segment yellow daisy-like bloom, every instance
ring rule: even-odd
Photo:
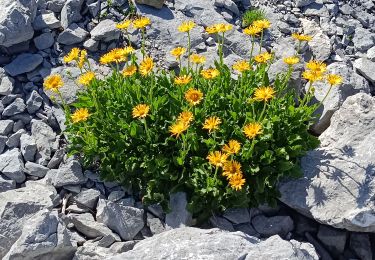
[[[251,67],[248,61],[243,60],[239,60],[241,61],[237,61],[233,66],[233,69],[237,71],[243,73],[241,72],[247,71],[251,69]]]
[[[127,59],[127,55],[128,55],[127,51],[124,50],[124,48],[116,48],[105,54],[100,58],[100,62],[101,64],[118,63],[125,62]]]
[[[130,46],[129,46],[122,48],[122,51],[124,55],[128,55],[134,52],[134,48]]]
[[[245,126],[243,130],[243,131],[247,138],[252,139],[256,137],[258,135],[262,133],[262,127],[260,123],[256,122],[253,122],[255,123],[251,123],[246,125]]]
[[[245,34],[251,36],[256,36],[260,33],[262,32],[262,28],[256,27],[258,26],[251,25],[250,26],[244,29],[243,32]]]
[[[272,54],[267,52],[263,52],[265,53],[262,53],[254,57],[254,60],[259,63],[266,63],[272,58]]]
[[[142,17],[135,19],[133,22],[133,24],[134,28],[138,29],[142,29],[150,25],[151,23],[151,22],[150,18],[146,17]]]
[[[86,86],[88,86],[95,77],[95,73],[91,71],[89,71],[85,73],[80,76],[77,81],[78,81],[79,84]]]
[[[210,152],[210,154],[206,157],[211,165],[215,166],[216,167],[224,167],[222,166],[226,163],[228,156],[228,155],[219,151],[213,151],[215,152]]]
[[[246,181],[243,177],[243,175],[241,174],[235,174],[229,179],[229,183],[232,189],[237,190],[235,191],[241,190]]]
[[[202,64],[206,61],[206,57],[203,56],[198,54],[191,54],[190,57],[189,56],[191,62],[197,64]]]
[[[206,119],[203,125],[203,129],[207,129],[209,132],[210,134],[213,131],[218,129],[220,124],[221,124],[221,119],[219,117],[213,116]]]
[[[192,112],[188,111],[184,111],[180,113],[178,117],[178,121],[181,121],[185,123],[185,124],[189,124],[194,120],[194,116]]]
[[[270,86],[266,87],[260,87],[256,89],[254,93],[254,97],[253,99],[257,101],[264,101],[266,102],[271,99],[275,96],[275,90]]]
[[[171,55],[173,55],[177,60],[181,59],[181,56],[186,52],[186,48],[182,47],[177,47],[175,48],[170,51]]]
[[[286,63],[286,64],[291,66],[297,64],[300,60],[299,58],[295,56],[290,56],[292,57],[287,57],[283,59],[284,63]]]
[[[332,86],[341,84],[343,82],[343,78],[339,75],[335,74],[330,74],[328,75],[327,76],[327,82]]]
[[[252,25],[259,28],[263,30],[265,29],[269,29],[267,28],[271,27],[271,25],[270,21],[266,19],[261,19],[263,20],[258,20],[254,21]]]
[[[84,64],[85,60],[86,62],[87,55],[87,51],[85,50],[81,50],[80,55],[78,60],[78,64],[77,64],[79,68],[83,68]]]
[[[189,83],[190,81],[191,83],[192,77],[188,75],[184,75],[176,77],[174,81],[176,83],[174,84],[181,85],[185,85]]]
[[[213,34],[218,33],[218,29],[215,25],[211,25],[211,26],[206,27],[205,31],[209,34]]]
[[[124,22],[118,23],[116,24],[116,28],[122,30],[127,30],[131,24],[131,20],[127,20],[129,19],[122,21]]]
[[[236,154],[240,151],[241,147],[241,144],[236,140],[230,140],[228,143],[223,146],[222,151],[229,155],[232,154]]]
[[[66,63],[68,63],[74,60],[77,60],[79,58],[80,50],[79,48],[73,48],[65,57],[64,55],[63,61]]]
[[[192,88],[191,88],[185,92],[185,99],[192,105],[196,105],[200,103],[203,97],[203,93],[199,90]]]
[[[170,126],[169,131],[171,134],[171,136],[175,136],[177,138],[184,132],[188,129],[189,125],[182,121],[177,121],[177,122]]]
[[[312,40],[312,37],[308,35],[299,34],[297,33],[293,33],[292,35],[292,39],[293,38],[297,40],[302,42],[303,41],[307,41],[307,42]]]
[[[319,72],[315,71],[305,71],[302,73],[302,77],[312,83],[316,81],[319,81],[323,79],[323,74]]]
[[[122,75],[126,77],[131,76],[136,73],[137,69],[136,65],[131,65],[126,67],[125,67],[122,72]]]
[[[240,163],[234,160],[230,160],[232,161],[227,161],[225,164],[224,162],[223,171],[222,175],[228,178],[229,180],[233,175],[238,174],[242,174],[241,165]]]
[[[195,27],[196,24],[192,21],[184,21],[178,28],[179,31],[182,32],[188,32]]]
[[[57,74],[55,74],[48,76],[44,81],[44,87],[46,90],[50,90],[54,92],[58,92],[58,91],[64,84],[64,83],[61,76]]]
[[[210,69],[203,70],[201,71],[201,75],[206,79],[212,79],[216,78],[220,74],[219,70],[212,68],[208,68]]]
[[[216,28],[217,32],[225,32],[233,29],[233,26],[231,24],[219,23],[214,25]]]
[[[148,75],[152,70],[154,66],[154,63],[152,58],[151,57],[147,57],[140,63],[139,68],[139,72],[144,76]]]
[[[77,123],[82,121],[86,121],[90,115],[88,109],[86,108],[78,108],[71,116],[71,118],[73,123]]]
[[[148,115],[150,108],[148,105],[144,104],[140,104],[136,106],[132,109],[132,114],[133,118],[144,118]]]
[[[324,62],[315,60],[311,60],[313,61],[309,61],[306,65],[306,67],[312,71],[319,73],[321,73],[321,74],[327,71],[327,66]]]

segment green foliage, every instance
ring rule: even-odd
[[[266,17],[265,11],[261,9],[249,9],[243,14],[242,21],[242,27],[246,27],[252,24],[254,21],[259,20],[265,19]]]

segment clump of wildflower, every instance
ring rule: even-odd
[[[139,29],[143,29],[150,25],[151,23],[151,22],[150,18],[146,17],[140,17],[136,19],[133,22],[133,24],[134,28]]]
[[[50,90],[54,92],[58,92],[59,90],[64,84],[61,76],[57,74],[52,74],[54,75],[51,75],[46,78],[45,79],[43,84],[45,89],[48,90]]]
[[[342,77],[340,75],[334,74],[330,74],[328,75],[327,76],[327,81],[331,86],[340,85],[343,81]]]
[[[219,117],[213,116],[206,119],[203,125],[203,129],[205,129],[209,131],[210,134],[213,131],[218,129],[220,124],[221,124],[221,119]]]
[[[205,31],[209,34],[214,34],[218,33],[217,27],[215,25],[211,25],[207,27],[206,27]]]
[[[71,116],[72,122],[74,123],[83,122],[81,121],[86,121],[90,115],[88,109],[86,108],[78,108]]]
[[[191,88],[185,92],[185,99],[192,105],[196,105],[200,103],[203,97],[203,93],[199,90],[197,89]]]
[[[189,124],[186,123],[182,121],[177,121],[177,122],[170,126],[169,131],[171,134],[171,136],[175,136],[177,138],[184,132],[189,128]]]
[[[266,63],[272,58],[272,54],[268,52],[263,52],[265,53],[262,53],[258,55],[255,56],[254,59],[257,63]]]
[[[225,32],[229,31],[233,29],[233,26],[231,24],[219,23],[217,24],[216,24],[213,26],[217,29],[215,30],[220,33],[221,31],[222,33]]]
[[[181,32],[190,32],[190,30],[192,30],[195,26],[196,24],[192,21],[184,21],[180,26],[179,24],[178,30]]]
[[[139,72],[144,76],[148,75],[152,70],[154,66],[153,59],[151,57],[147,57],[140,63],[139,68]]]
[[[265,19],[261,19],[263,20],[258,20],[254,21],[252,25],[261,29],[262,30],[264,30],[270,28],[271,24],[269,20]]]
[[[188,111],[184,111],[180,113],[178,117],[178,121],[181,121],[185,123],[185,124],[189,124],[194,120],[194,116],[192,112]]]
[[[323,79],[323,74],[319,72],[315,71],[307,70],[302,73],[302,77],[312,83],[316,81],[319,81]]]
[[[80,69],[82,69],[86,60],[87,56],[87,51],[85,50],[81,50],[78,61],[78,64],[77,64]]]
[[[140,104],[136,106],[132,109],[132,114],[133,118],[144,118],[148,115],[150,108],[148,105],[144,104]]]
[[[254,97],[253,99],[257,101],[264,101],[266,102],[271,99],[275,96],[275,92],[274,88],[270,86],[266,87],[263,86],[256,89],[254,93]]]
[[[250,70],[251,70],[251,67],[248,61],[242,60],[240,60],[233,64],[233,69],[237,71],[242,73],[243,72]]]
[[[219,151],[211,151],[207,157],[207,161],[208,160],[210,164],[216,167],[223,167],[227,160],[228,156],[228,155]]]
[[[242,172],[241,167],[242,167],[240,163],[234,160],[231,160],[226,162],[223,167],[223,171],[222,175],[228,178],[229,180],[233,175],[238,174],[242,174]]]
[[[243,177],[243,175],[241,174],[235,174],[230,178],[229,183],[232,189],[237,190],[235,191],[241,190],[246,181]]]
[[[174,81],[176,83],[174,84],[181,85],[185,85],[191,82],[192,78],[190,75],[180,75],[182,76],[177,76]]]
[[[227,143],[229,144],[225,144],[222,149],[223,152],[229,155],[234,154],[240,153],[239,152],[241,148],[241,144],[236,140],[231,140]]]
[[[182,47],[177,47],[173,49],[172,49],[170,53],[178,60],[180,60],[182,55],[186,52],[186,48]]]
[[[191,62],[197,64],[201,64],[205,63],[206,59],[207,58],[203,56],[198,54],[191,54],[189,58]]]
[[[80,49],[78,48],[73,48],[65,57],[64,55],[63,61],[66,63],[70,63],[70,62],[78,60],[80,52]]]
[[[122,30],[127,30],[131,24],[131,20],[127,20],[129,19],[125,20],[122,22],[116,24],[116,28]]]
[[[131,76],[136,73],[137,69],[136,65],[133,64],[133,65],[128,66],[123,69],[122,74],[123,76],[127,77]]]
[[[327,66],[324,62],[315,60],[310,60],[306,65],[307,69],[308,69],[315,72],[323,74],[324,73],[327,71]]]
[[[243,131],[247,138],[252,139],[253,139],[258,135],[262,133],[262,127],[260,123],[256,122],[248,124],[244,127]]]
[[[78,81],[79,84],[86,86],[88,86],[95,77],[95,73],[91,71],[89,71],[85,73],[80,76],[77,81]]]
[[[307,42],[312,40],[312,37],[308,35],[301,34],[295,33],[293,33],[292,35],[292,39],[293,38],[301,42],[305,41]]]
[[[245,34],[253,37],[259,35],[262,31],[262,29],[256,26],[252,25],[250,25],[250,26],[244,29],[243,32]]]
[[[124,48],[116,48],[103,55],[100,59],[100,63],[102,64],[119,63],[127,61],[127,57],[134,49],[131,47],[126,47]]]
[[[290,66],[297,64],[300,60],[299,58],[295,56],[290,56],[292,57],[286,57],[283,59],[284,63]]]
[[[220,74],[219,70],[218,70],[214,68],[208,68],[210,69],[203,70],[201,71],[201,75],[206,79],[212,79],[216,78]]]

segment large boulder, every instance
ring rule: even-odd
[[[10,47],[11,46],[29,40],[33,37],[34,33],[32,23],[36,15],[37,5],[35,0],[2,0],[1,5],[2,9],[0,13],[0,46]]]
[[[127,259],[131,260],[140,259],[146,260],[171,259],[213,259],[217,260],[238,259],[290,259],[319,259],[312,244],[298,242],[294,240],[288,241],[283,240],[278,236],[273,236],[266,240],[262,241],[256,238],[249,236],[242,232],[229,232],[218,229],[209,229],[209,230],[187,227],[167,231],[141,241],[134,246],[134,249],[109,259],[116,260]]]
[[[57,193],[53,186],[40,184],[35,182],[26,182],[26,187],[7,191],[0,193],[0,258],[3,258],[4,256],[21,235],[23,227],[30,219],[34,214],[44,209],[52,209],[53,205],[53,199],[56,197]]]
[[[319,138],[321,142],[320,147],[310,152],[302,159],[301,164],[304,174],[303,178],[285,182],[280,185],[281,201],[303,214],[316,220],[321,223],[357,232],[375,232],[375,207],[373,200],[375,193],[375,158],[374,154],[375,146],[375,98],[363,93],[359,93],[346,99],[341,108],[333,115],[330,126]]]

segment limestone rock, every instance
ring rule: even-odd
[[[13,128],[14,122],[15,121],[9,120],[0,120],[0,135],[5,135],[5,136],[11,133]]]
[[[82,28],[77,25],[77,24],[74,23],[70,25],[61,33],[59,35],[57,38],[57,42],[58,42],[65,45],[71,45],[79,43],[84,41],[88,34],[89,33]]]
[[[375,69],[375,62],[365,58],[360,58],[356,60],[355,59],[354,66],[360,74],[373,83],[375,83],[375,75],[373,72]]]
[[[26,162],[25,167],[25,172],[30,175],[42,178],[46,175],[49,169],[46,167],[39,164],[38,164],[31,162]]]
[[[16,181],[17,183],[21,183],[25,181],[26,177],[24,173],[24,165],[21,153],[19,149],[18,148],[14,148],[14,149],[8,151],[0,155],[0,172],[2,173],[9,178]]]
[[[61,11],[61,24],[63,28],[68,28],[69,25],[75,22],[78,22],[82,17],[80,13],[83,2],[83,0],[67,0],[64,5]]]
[[[186,193],[180,192],[169,195],[170,196],[170,206],[171,212],[169,212],[166,216],[166,224],[167,228],[175,228],[192,225],[191,224],[192,220],[192,216],[190,212],[187,210],[186,205],[187,207],[187,202]]]
[[[5,75],[5,70],[2,68],[0,68],[0,95],[8,95],[12,93],[14,86],[14,80],[11,78]]]
[[[56,29],[60,27],[61,27],[61,23],[52,12],[47,12],[49,13],[43,13],[37,16],[36,17],[33,23],[33,26],[35,30],[41,30],[47,28],[52,29]]]
[[[288,216],[278,216],[270,217],[268,218],[263,215],[258,215],[253,218],[252,221],[255,230],[263,236],[268,237],[268,236],[279,235],[283,237],[284,237],[290,232],[293,230],[294,226],[293,220]]]
[[[375,195],[375,183],[374,172],[375,158],[373,154],[375,147],[375,98],[367,94],[359,93],[346,99],[341,108],[333,115],[330,126],[319,138],[321,142],[320,147],[310,152],[302,159],[301,164],[304,174],[302,179],[286,181],[280,185],[281,201],[303,214],[316,220],[320,223],[357,232],[375,232],[375,207],[372,199]]]
[[[141,4],[148,5],[159,9],[162,8],[166,0],[135,0],[136,3]]]
[[[34,161],[34,158],[37,150],[37,146],[34,138],[31,136],[27,134],[23,134],[20,138],[20,146],[21,152],[23,156],[25,161]]]
[[[318,238],[333,255],[339,255],[343,253],[344,251],[347,237],[347,233],[345,231],[337,229],[332,228],[327,226],[321,225],[317,234]]]
[[[33,119],[31,122],[31,133],[33,138],[34,138],[37,148],[36,158],[36,162],[43,165],[47,165],[48,161],[51,159],[51,155],[53,151],[57,149],[56,136],[56,134],[51,127],[42,121]]]
[[[1,174],[0,177],[0,193],[3,192],[13,189],[17,188],[16,187],[16,183],[15,181],[8,178],[4,176],[4,178]]]
[[[24,112],[26,108],[26,106],[23,99],[21,98],[16,98],[14,101],[5,108],[2,114],[4,116],[13,116],[20,113]]]
[[[7,73],[12,76],[16,76],[25,73],[30,72],[37,68],[43,61],[43,57],[39,54],[24,53],[19,55],[11,62],[12,63],[7,64],[4,68]]]
[[[102,41],[100,40],[107,42],[117,39],[119,39],[120,35],[120,30],[117,29],[115,25],[117,24],[113,21],[108,19],[101,21],[90,33],[93,40],[98,41]]]
[[[70,160],[70,161],[64,164],[60,165],[59,169],[53,169],[48,171],[46,178],[48,182],[52,184],[56,187],[61,187],[67,185],[77,185],[85,183],[87,181],[87,177],[83,175],[82,170],[82,168],[78,161],[74,160]]]
[[[79,204],[87,207],[91,209],[95,209],[98,199],[100,195],[100,191],[93,189],[84,189],[86,190],[82,190],[80,193],[73,197],[74,201],[75,201]]]
[[[54,38],[52,34],[48,32],[46,32],[33,39],[35,45],[38,50],[43,50],[51,47],[54,43]]]

